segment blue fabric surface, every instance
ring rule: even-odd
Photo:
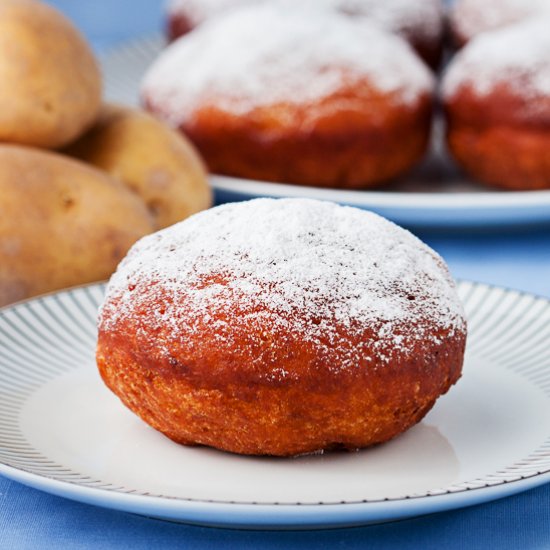
[[[180,547],[193,549],[228,548],[346,548],[455,549],[550,549],[550,484],[518,495],[487,504],[395,523],[359,528],[312,532],[254,532],[213,529],[167,523],[77,503],[31,489],[0,476],[0,549],[39,548],[43,549],[76,548],[127,548]],[[520,231],[492,233],[462,233],[442,234],[435,231],[423,232],[418,235],[439,251],[448,262],[455,276],[525,290],[550,297],[550,227]],[[162,23],[161,0],[56,0],[51,2],[73,19],[91,41],[98,52],[117,42],[156,31]]]
[[[363,548],[415,550],[538,549],[550,548],[550,484],[524,493],[488,504],[404,521],[358,528],[320,531],[286,532],[270,532],[217,529],[175,524],[93,507],[52,496],[0,478],[0,549],[33,548],[57,550],[61,548],[94,548],[101,549],[130,548],[134,550],[173,547],[190,549],[305,548],[327,548],[350,549]]]

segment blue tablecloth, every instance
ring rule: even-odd
[[[177,547],[190,548],[338,548],[463,549],[472,550],[478,548],[521,549],[550,548],[550,484],[515,496],[487,504],[395,523],[361,528],[303,532],[251,532],[204,528],[168,523],[85,505],[49,495],[23,486],[0,476],[0,549],[37,548],[133,548]],[[445,234],[434,230],[421,232],[419,236],[440,252],[448,262],[455,276],[525,290],[550,297],[550,226],[527,229],[503,230],[496,232],[456,232]],[[99,52],[118,42],[154,31],[162,25],[161,0],[51,0],[54,4],[74,20]]]

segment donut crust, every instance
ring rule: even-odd
[[[447,132],[447,144],[454,158],[471,176],[484,182],[507,189],[516,190],[538,190],[550,188],[550,98],[539,98],[535,101],[519,94],[506,83],[498,83],[490,93],[483,97],[477,96],[470,86],[464,86],[445,104],[448,123]]]
[[[191,20],[182,12],[173,12],[175,13],[170,13],[166,19],[165,28],[166,36],[169,42],[173,42],[175,40],[191,31],[195,26]]]
[[[162,326],[151,332],[146,321],[150,312],[136,309],[108,330],[109,318],[104,318],[99,333],[97,363],[103,380],[130,410],[174,441],[188,445],[206,445],[240,454],[289,456],[334,449],[357,449],[388,440],[418,422],[460,376],[465,344],[465,332],[434,327],[427,319],[419,319],[415,329],[425,330],[426,338],[416,338],[408,325],[399,329],[406,344],[403,348],[376,342],[377,326],[355,333],[344,327],[338,327],[339,340],[329,353],[295,333],[273,328],[273,312],[266,306],[262,316],[236,301],[228,308],[210,311],[208,318],[197,317],[183,296],[177,296],[177,308],[181,333],[177,341],[167,342],[167,334]],[[337,368],[351,352],[371,341],[353,368]],[[173,307],[173,297],[157,288],[155,310]],[[212,324],[225,329],[213,331]],[[193,319],[193,331],[186,329]]]
[[[213,101],[196,110],[193,120],[181,125],[179,129],[190,138],[201,152],[211,172],[249,179],[324,187],[359,189],[385,182],[412,168],[424,155],[429,140],[432,110],[432,98],[425,94],[407,104],[399,103],[389,94],[385,95],[373,89],[369,81],[360,81],[351,86],[346,86],[316,104],[305,105],[289,103],[257,107],[245,116],[233,113],[220,107]],[[144,97],[148,109],[154,112],[161,108]]]

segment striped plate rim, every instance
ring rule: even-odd
[[[543,443],[522,459],[485,476],[424,493],[387,498],[352,501],[307,503],[245,502],[227,500],[184,498],[141,491],[92,478],[56,462],[33,447],[26,439],[19,426],[19,412],[29,396],[54,378],[77,368],[92,357],[95,344],[97,309],[103,298],[105,283],[78,287],[28,300],[0,310],[0,473],[26,484],[82,501],[107,505],[105,494],[117,495],[110,504],[123,510],[143,512],[142,508],[163,510],[167,517],[177,517],[191,505],[255,506],[300,507],[302,517],[306,508],[363,505],[385,505],[408,502],[409,510],[422,510],[425,504],[414,506],[413,502],[440,498],[444,510],[463,505],[464,499],[448,499],[467,492],[471,494],[485,491],[487,495],[469,496],[468,503],[481,502],[530,488],[550,480],[550,434]],[[461,280],[457,288],[466,308],[470,331],[468,350],[479,357],[486,358],[521,376],[539,388],[550,400],[550,300],[522,292]],[[164,502],[159,505],[151,505],[151,501]],[[147,499],[145,506],[140,499]]]

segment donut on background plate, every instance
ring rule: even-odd
[[[386,181],[406,171],[422,157],[427,145],[430,129],[434,80],[432,74],[405,41],[368,24],[327,12],[314,13],[310,10],[287,10],[271,4],[238,10],[215,19],[176,41],[163,52],[147,73],[142,88],[144,105],[156,115],[183,131],[196,145],[213,172],[246,178],[330,187],[360,188]]]
[[[430,66],[435,67],[439,64],[442,51],[443,27],[443,8],[441,0],[288,0],[171,0],[167,5],[168,19],[167,32],[170,40],[174,40],[206,21],[227,11],[247,5],[267,3],[281,3],[286,9],[305,8],[317,10],[331,10],[354,17],[366,17],[386,30],[399,35],[410,43],[417,52]]]
[[[201,213],[136,243],[111,280],[100,316],[97,361],[104,382],[134,413],[173,440],[186,445],[206,445],[235,453],[286,456],[340,448],[354,449],[385,441],[420,421],[440,396],[460,378],[466,334],[464,314],[451,277],[441,258],[409,232],[370,212],[326,202],[298,199],[262,199],[227,204]]]
[[[480,33],[498,29],[544,13],[550,14],[550,0],[457,0],[450,12],[450,25],[455,43],[460,47]]]
[[[550,17],[529,21],[479,35],[460,51],[449,67],[442,84],[444,104],[448,121],[447,140],[449,148],[456,161],[473,177],[483,182],[510,189],[525,190],[546,189],[550,187]]]

